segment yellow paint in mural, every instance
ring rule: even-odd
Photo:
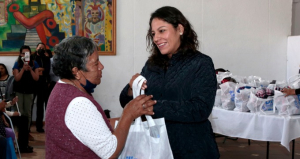
[[[38,11],[38,7],[36,6],[31,6],[31,11]]]
[[[47,9],[52,11],[54,15],[54,19],[59,27],[59,31],[61,32],[65,32],[65,36],[68,37],[72,36],[72,26],[71,21],[72,23],[72,18],[74,18],[72,14],[72,7],[75,7],[75,3],[71,5],[70,4],[70,0],[41,0],[44,1],[46,3],[47,7]]]
[[[105,15],[105,51],[112,51],[111,48],[112,48],[111,43],[112,45],[112,16],[109,12],[109,8],[107,7]]]
[[[45,4],[52,3],[52,0],[44,0],[44,2]]]

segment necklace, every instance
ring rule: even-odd
[[[86,93],[86,91],[84,91],[78,87],[77,87],[73,81],[69,80],[71,82],[64,82],[71,85],[72,85],[82,92]]]

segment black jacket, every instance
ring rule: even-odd
[[[38,54],[36,52],[32,57],[38,64],[41,68],[44,68],[43,75],[40,75],[39,78],[39,83],[45,83],[50,82],[50,75],[49,77],[50,69],[51,65],[50,58],[44,55],[40,56],[36,55]]]
[[[200,159],[212,159],[219,158],[219,153],[210,122],[208,118],[211,113],[214,103],[217,88],[217,84],[214,66],[211,58],[210,57],[199,52],[191,52],[185,55],[181,52],[174,54],[170,60],[168,69],[165,71],[161,68],[154,66],[149,66],[148,61],[142,69],[141,75],[147,79],[147,88],[144,93],[148,95],[153,95],[153,99],[157,100],[157,104],[154,105],[154,118],[159,118],[164,117],[166,122],[167,130],[170,143],[173,152],[174,158],[189,159],[195,158]],[[123,108],[133,97],[127,96],[129,85],[126,85],[120,95],[120,102]]]

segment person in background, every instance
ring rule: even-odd
[[[6,102],[5,108],[3,108],[1,112],[5,112],[10,118],[15,128],[16,127],[18,131],[18,140],[17,140],[20,150],[21,153],[32,153],[33,151],[33,147],[29,146],[29,142],[28,137],[29,137],[28,124],[28,117],[22,115],[18,112],[12,111],[7,111],[6,108],[8,108],[14,105],[18,101],[18,97],[17,96],[13,98],[12,101]],[[11,137],[14,138],[15,136],[15,134],[13,133],[11,125],[7,124],[4,124],[9,128],[11,128],[11,129],[9,129],[5,128],[7,137]],[[1,127],[0,125],[0,129],[1,131]],[[1,120],[0,122],[1,124]]]
[[[104,67],[99,60],[97,45],[94,41],[85,37],[73,36],[63,40],[54,48],[53,67],[53,71],[60,79],[56,84],[50,95],[46,112],[46,117],[45,121],[47,126],[46,133],[46,159],[61,158],[117,158],[124,146],[131,123],[134,119],[142,115],[153,115],[153,106],[157,101],[151,100],[152,96],[141,95],[134,99],[126,105],[115,129],[112,128],[102,108],[94,98],[92,94],[97,85],[101,84],[102,71]]]
[[[287,94],[284,96],[295,95],[299,95],[300,93],[300,88],[298,89],[284,88],[281,90],[281,92]]]
[[[4,93],[5,95],[5,89],[7,81],[9,77],[9,75],[8,71],[6,67],[3,63],[0,63],[0,96],[2,100],[5,99]]]
[[[154,98],[157,102],[153,109],[155,113],[154,118],[164,118],[165,120],[169,139],[174,158],[177,159],[215,159],[220,157],[218,149],[212,129],[211,124],[208,118],[212,111],[216,93],[217,83],[213,61],[209,56],[197,51],[198,45],[197,36],[190,23],[180,11],[173,7],[165,6],[152,13],[149,22],[149,29],[147,35],[148,48],[152,52],[140,74],[146,78],[147,82],[143,84],[142,89],[145,89],[145,95],[153,94]],[[123,108],[132,98],[132,83],[139,74],[135,74],[122,91],[120,95],[120,102]]]
[[[44,54],[50,58],[50,67],[48,85],[48,92],[46,100],[46,103],[48,103],[48,100],[51,93],[56,83],[59,79],[59,77],[54,74],[52,66],[53,60],[53,56],[51,50],[47,49],[46,48],[46,53]]]
[[[16,96],[18,96],[19,100],[18,104],[19,106],[20,113],[24,116],[28,117],[28,123],[27,121],[28,126],[27,129],[30,130],[31,116],[31,108],[33,99],[34,89],[36,87],[39,77],[38,70],[39,66],[31,57],[29,62],[28,63],[21,59],[25,56],[25,52],[27,52],[31,53],[31,50],[29,46],[25,45],[23,45],[20,49],[20,54],[15,63],[13,67],[14,82],[13,84],[14,92],[16,92]]]
[[[42,133],[44,133],[43,125],[44,111],[44,107],[46,107],[46,102],[48,98],[48,84],[49,80],[50,64],[50,57],[45,55],[49,53],[47,52],[46,51],[45,44],[41,43],[39,43],[36,48],[36,50],[34,54],[33,55],[33,59],[37,62],[40,67],[39,78],[38,82],[38,86],[36,90],[37,101],[36,106],[37,107],[36,114],[36,131]]]

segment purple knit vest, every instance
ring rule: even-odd
[[[98,110],[102,115],[109,129],[113,132],[113,130],[109,123],[103,110],[100,105],[96,102],[92,96],[80,91],[80,90],[73,86],[68,84],[57,83],[52,92],[48,102],[45,121],[46,125],[46,159],[66,159],[70,158],[73,159],[92,158],[90,159],[100,158],[90,149],[86,146],[81,143],[71,132],[67,127],[64,120],[67,107],[72,100],[77,97],[86,97],[96,106]]]

